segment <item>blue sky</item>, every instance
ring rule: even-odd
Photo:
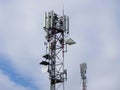
[[[68,80],[66,83],[66,90],[78,90],[78,89],[82,90],[80,86],[81,81],[80,78],[79,64],[85,62],[86,62],[88,66],[87,75],[88,79],[87,80],[87,86],[89,90],[120,90],[120,84],[119,86],[120,80],[119,78],[120,74],[120,69],[119,71],[120,65],[120,39],[119,41],[120,35],[120,13],[119,6],[120,0],[72,0],[74,1],[66,0],[65,1],[59,0],[43,0],[45,1],[39,0],[0,0],[0,90],[49,90],[49,81],[47,72],[46,74],[41,73],[41,67],[39,63],[42,59],[43,54],[44,56],[45,50],[44,41],[45,33],[43,29],[44,17],[44,12],[47,11],[53,10],[59,14],[62,14],[63,4],[64,4],[65,13],[70,17],[70,37],[74,39],[77,44],[68,48],[68,52],[65,56],[65,66],[68,71]]]
[[[0,56],[0,67],[2,70],[3,74],[8,75],[11,81],[12,80],[14,82],[16,82],[16,84],[19,84],[25,87],[31,87],[31,90],[36,89],[37,89],[33,84],[33,83],[29,81],[30,80],[21,76],[17,73],[16,72],[14,68],[12,66],[9,61],[11,61],[5,56]]]

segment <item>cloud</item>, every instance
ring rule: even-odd
[[[87,75],[88,79],[88,89],[89,89],[93,90],[95,85],[97,87],[94,89],[100,90],[100,89],[113,90],[117,87],[119,88],[118,84],[119,82],[118,78],[120,73],[118,69],[119,58],[119,47],[120,43],[118,37],[119,29],[117,25],[116,17],[114,16],[114,12],[109,5],[110,4],[103,1],[100,1],[102,2],[97,4],[93,2],[86,5],[89,6],[91,7],[88,8],[84,7],[85,5],[83,7],[85,8],[81,8],[76,5],[76,7],[74,7],[74,14],[71,14],[72,18],[71,23],[71,36],[76,40],[77,44],[73,46],[73,47],[69,49],[69,52],[67,56],[66,63],[68,68],[69,74],[67,74],[71,76],[68,76],[69,79],[67,83],[68,86],[66,87],[71,87],[72,89],[76,89],[80,88],[80,81],[81,83],[80,76],[79,67],[78,63],[86,62],[88,66],[88,71]],[[73,85],[75,86],[70,86],[74,83],[72,82],[74,82],[78,83]],[[93,81],[94,83],[91,88],[91,85]],[[90,6],[95,6],[94,8]],[[99,79],[100,77],[100,80],[96,80]],[[69,57],[72,56],[71,58]],[[112,86],[110,85],[113,84]],[[104,88],[99,88],[102,87]],[[75,17],[74,15],[75,13]],[[69,82],[69,86],[68,84]]]
[[[5,74],[1,71],[3,70],[0,70],[0,79],[1,77],[0,82],[0,89],[3,90],[30,90],[30,88],[29,87],[25,87],[15,83],[16,82],[11,81],[9,77]]]
[[[2,54],[4,53],[6,57],[10,58],[10,62],[14,68],[14,69],[17,73],[23,77],[28,79],[35,84],[38,84],[35,86],[40,88],[39,85],[41,83],[40,70],[39,64],[40,58],[40,53],[44,52],[43,51],[43,50],[39,48],[43,45],[41,45],[40,35],[39,24],[38,22],[39,18],[35,16],[37,12],[34,11],[35,9],[32,10],[30,4],[32,3],[34,9],[35,7],[33,2],[30,3],[30,1],[28,7],[26,6],[24,6],[25,3],[21,1],[20,3],[16,1],[16,2],[11,3],[8,5],[2,7],[3,11],[1,11],[2,15],[0,18],[3,20],[0,23],[2,23],[0,26],[1,30],[0,31],[0,43],[2,43],[2,45],[0,45],[1,51],[0,51]],[[34,18],[36,17],[36,19]],[[22,6],[23,5],[23,8]]]
[[[119,30],[118,23],[116,19],[117,18],[114,14],[114,10],[112,9],[111,5],[115,5],[108,1],[100,0],[102,1],[94,0],[78,0],[70,1],[66,0],[68,1],[63,1],[66,15],[70,16],[70,37],[74,39],[77,44],[73,46],[68,47],[68,52],[65,56],[65,66],[68,70],[68,80],[66,83],[66,90],[71,90],[75,89],[76,90],[80,88],[80,84],[81,80],[80,79],[79,64],[85,61],[88,65],[88,74],[87,72],[88,80],[88,88],[100,90],[100,89],[111,90],[115,90],[118,86],[119,81],[118,77],[120,73],[118,69],[119,67],[118,63],[120,58],[119,55],[120,51],[119,44],[120,46],[119,35],[120,31]],[[57,12],[61,14],[62,9],[62,2],[54,0],[53,1],[47,0],[42,1],[36,0],[13,0],[13,2],[5,4],[5,3],[0,5],[0,44],[1,42],[0,49],[0,53],[5,54],[9,59],[10,57],[10,62],[16,72],[21,76],[29,80],[37,87],[42,90],[46,90],[49,89],[49,85],[48,74],[42,74],[40,71],[41,66],[39,66],[39,62],[41,61],[44,54],[45,53],[44,40],[45,33],[43,29],[43,18],[44,12],[53,9]],[[17,90],[19,90],[15,88],[20,88],[20,90],[27,90],[26,88],[19,85],[11,81],[8,76],[4,74],[0,71],[1,77],[5,78],[8,83],[8,87]],[[1,90],[5,90],[6,87],[2,87]],[[11,86],[17,86],[14,88]],[[4,84],[3,80],[1,83]]]

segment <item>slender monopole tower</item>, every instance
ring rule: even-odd
[[[82,63],[81,65],[80,63],[80,70],[82,82],[82,90],[87,90],[86,81],[87,80],[86,73],[87,67],[86,63]]]

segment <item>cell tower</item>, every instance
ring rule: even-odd
[[[69,17],[65,15],[60,16],[60,15],[57,14],[53,11],[49,11],[51,12],[45,13],[45,25],[44,29],[46,33],[45,40],[46,38],[45,46],[46,44],[46,53],[43,57],[44,59],[40,64],[45,66],[49,68],[45,69],[49,73],[50,85],[50,90],[56,90],[61,89],[59,90],[64,90],[64,83],[67,79],[67,71],[64,67],[64,53],[67,52],[67,45],[71,45],[76,43],[71,39],[72,38],[66,39],[68,37],[69,31]]]
[[[82,82],[82,90],[87,90],[86,81],[87,78],[86,75],[87,66],[86,63],[82,63],[81,65],[80,63],[80,69]]]

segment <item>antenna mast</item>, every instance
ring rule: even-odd
[[[87,67],[86,63],[82,63],[81,65],[80,63],[80,70],[82,82],[82,90],[87,90],[86,82],[87,76],[86,78],[86,73]]]
[[[62,16],[61,16],[57,14],[53,11],[49,11],[51,12],[45,13],[45,25],[44,29],[46,33],[46,37],[45,35],[46,41],[46,45],[49,45],[45,47],[47,48],[46,53],[43,57],[45,59],[39,64],[43,65],[48,66],[48,70],[47,72],[49,73],[50,85],[50,90],[58,90],[60,87],[60,90],[64,90],[64,83],[67,79],[67,71],[64,67],[64,54],[67,50],[67,45],[75,44],[75,42],[71,39],[66,40],[66,36],[68,36],[69,32],[69,17],[63,14]]]

